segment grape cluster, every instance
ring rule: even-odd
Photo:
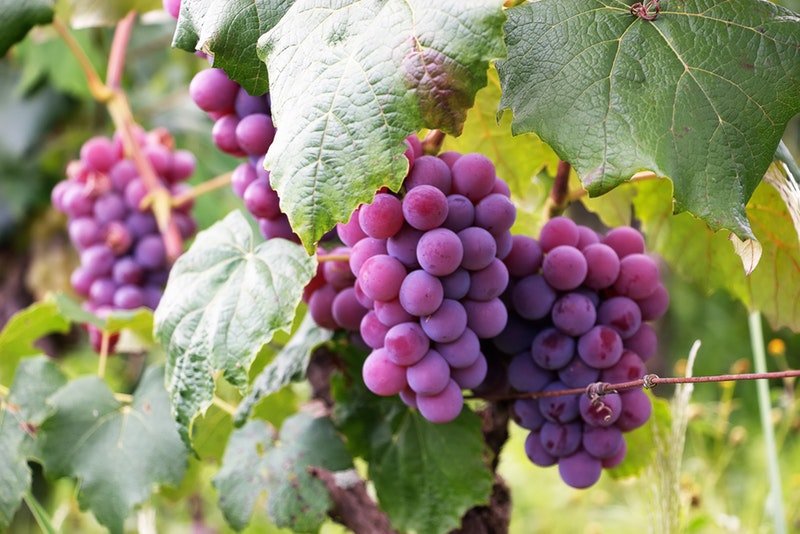
[[[126,156],[119,134],[112,139],[101,137],[90,138],[81,148],[80,159],[71,162],[66,169],[67,179],[57,184],[52,193],[52,202],[57,209],[67,215],[69,238],[80,253],[80,266],[71,274],[71,283],[77,293],[88,298],[86,308],[101,315],[113,309],[133,309],[143,306],[153,309],[157,307],[168,277],[169,265],[164,243],[151,210],[142,205],[148,191],[133,161]],[[137,130],[135,136],[144,156],[148,159],[161,182],[175,196],[187,189],[185,182],[195,170],[195,158],[189,151],[174,150],[172,137],[162,129],[147,133]],[[187,202],[175,208],[171,216],[184,240],[196,232],[196,224],[191,215],[192,202]],[[93,332],[93,341],[99,334]]]
[[[363,366],[363,378],[368,388],[378,395],[389,396],[398,394],[407,405],[418,408],[422,415],[432,422],[448,422],[459,414],[463,405],[462,390],[477,387],[485,378],[487,363],[480,349],[480,339],[492,338],[505,329],[507,314],[500,296],[506,288],[510,276],[502,260],[511,250],[511,228],[516,216],[507,185],[496,176],[493,164],[480,154],[445,153],[438,157],[422,155],[416,138],[409,138],[409,149],[406,154],[412,166],[399,196],[386,191],[377,193],[372,202],[357,209],[348,223],[338,225],[339,238],[350,248],[349,266],[355,276],[354,293],[369,310],[360,321],[360,335],[372,350]]]
[[[670,301],[655,261],[644,253],[644,240],[639,232],[629,227],[615,228],[603,236],[562,216],[545,223],[538,240],[523,236],[514,236],[510,254],[504,260],[512,279],[504,298],[511,312],[508,326],[492,343],[494,350],[511,357],[507,371],[508,384],[517,392],[542,392],[586,387],[596,382],[618,383],[641,378],[646,372],[645,361],[655,354],[657,347],[656,332],[646,321],[655,320],[665,313]],[[535,465],[548,466],[558,463],[561,477],[570,486],[584,488],[596,483],[603,467],[610,468],[620,463],[627,452],[622,434],[640,426],[648,420],[651,410],[650,398],[640,389],[590,398],[588,394],[516,400],[513,407],[515,419],[519,425],[531,431],[525,445],[527,455]]]

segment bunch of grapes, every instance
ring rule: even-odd
[[[544,392],[586,387],[599,381],[613,384],[641,378],[646,374],[645,361],[655,354],[657,347],[656,332],[646,321],[656,320],[665,313],[670,301],[655,261],[644,253],[644,240],[639,232],[629,227],[615,228],[604,236],[562,217],[551,219],[542,229],[539,240],[515,235],[510,253],[504,260],[512,279],[504,298],[512,315],[504,332],[493,341],[493,349],[511,357],[507,372],[508,384],[518,392]],[[623,434],[644,424],[651,414],[651,401],[641,389],[590,397],[586,394],[517,400],[512,408],[519,425],[531,431],[526,441],[526,453],[533,463],[540,466],[559,465],[560,476],[569,485],[578,488],[589,487],[599,479],[602,469],[618,465],[627,453]]]
[[[368,388],[378,395],[389,396],[398,394],[407,405],[417,408],[431,422],[447,422],[457,417],[463,405],[462,389],[474,388],[484,380],[488,364],[480,350],[480,340],[494,337],[505,328],[507,315],[505,306],[499,297],[505,291],[509,276],[502,259],[512,250],[510,230],[516,216],[507,185],[496,176],[493,164],[480,154],[445,153],[438,157],[421,155],[410,138],[407,154],[412,167],[399,195],[379,191],[370,204],[361,206],[346,224],[338,225],[339,238],[351,248],[349,263],[355,277],[354,293],[369,309],[361,321],[360,332],[365,343],[373,349],[363,365],[363,378]]]
[[[80,266],[72,273],[71,282],[76,292],[87,298],[86,308],[101,315],[115,309],[128,310],[144,306],[153,309],[157,307],[168,277],[169,265],[164,243],[151,210],[143,205],[148,191],[134,163],[124,152],[121,138],[117,135],[112,139],[98,136],[89,140],[81,147],[80,160],[72,161],[67,168],[67,178],[54,188],[52,198],[54,206],[68,216],[68,230],[71,241],[80,253]],[[148,159],[162,184],[175,196],[186,190],[185,182],[195,170],[195,158],[189,151],[173,150],[173,139],[163,129],[146,133],[138,130],[135,136],[144,156]],[[190,213],[192,203],[188,202],[174,208],[172,218],[184,240],[196,232],[196,224]],[[93,342],[99,333],[93,332]]]

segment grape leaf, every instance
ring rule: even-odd
[[[163,368],[147,368],[130,405],[120,403],[104,382],[96,377],[83,377],[71,382],[49,399],[53,411],[40,428],[40,450],[46,474],[53,478],[66,476],[78,479],[80,489],[78,499],[82,509],[91,509],[98,521],[113,533],[122,533],[125,519],[135,506],[148,499],[155,486],[163,484],[178,485],[182,479],[187,465],[187,451],[179,437],[169,413],[169,399],[163,387]]]
[[[506,32],[510,58],[498,64],[503,90],[502,107],[514,110],[513,133],[536,131],[561,157],[574,165],[590,193],[596,196],[622,183],[638,171],[649,170],[674,181],[675,211],[689,210],[715,229],[728,228],[744,239],[754,236],[743,209],[767,169],[788,120],[800,109],[800,18],[785,9],[761,0],[661,0],[661,13],[651,22],[630,14],[631,1],[575,0],[544,0],[509,9]]]
[[[317,346],[329,340],[332,336],[332,331],[317,326],[308,313],[294,336],[286,345],[262,371],[256,378],[248,395],[240,402],[234,418],[236,426],[243,424],[247,419],[256,405],[265,397],[278,391],[291,382],[303,378],[310,359],[311,353]]]
[[[131,11],[142,13],[163,8],[161,0],[69,0],[69,6],[70,20],[73,27],[80,28],[112,26],[127,15]]]
[[[59,293],[48,297],[57,304],[59,311],[64,318],[77,324],[91,325],[102,331],[110,333],[116,333],[126,329],[131,331],[144,340],[148,342],[152,341],[153,319],[153,312],[149,309],[144,307],[131,310],[115,310],[107,315],[101,317],[88,311],[79,303],[63,293]]]
[[[49,23],[52,19],[53,13],[54,0],[28,0],[24,1],[14,0],[0,0],[0,57],[6,54],[12,45],[23,39],[31,28],[36,25]]]
[[[67,333],[71,323],[62,316],[56,303],[52,300],[45,300],[34,304],[14,314],[0,332],[0,383],[5,382],[12,377],[18,364],[21,359],[39,354],[43,352],[33,345],[40,338],[52,333]]]
[[[37,428],[47,413],[45,400],[62,386],[67,381],[57,367],[46,358],[28,359],[19,365],[7,399],[0,401],[0,471],[0,529],[5,529],[11,521],[31,483],[31,475],[26,459],[32,455]]]
[[[173,46],[189,51],[201,50],[213,57],[213,63],[215,67],[221,68],[251,94],[260,95],[268,91],[267,69],[264,63],[258,58],[256,47],[259,37],[272,28],[289,8],[294,0],[183,0],[181,4],[181,12],[173,42]]]
[[[193,419],[210,405],[213,397],[215,372],[222,370],[227,381],[240,388],[246,386],[249,368],[262,345],[270,340],[275,332],[289,329],[305,285],[315,273],[316,259],[306,255],[301,247],[283,239],[272,239],[256,246],[253,231],[241,213],[236,211],[197,236],[192,246],[174,265],[163,297],[155,315],[156,335],[167,351],[167,387],[172,400],[173,410],[183,438],[188,443]]]
[[[277,526],[290,528],[296,532],[317,532],[331,504],[327,491],[321,482],[308,473],[308,466],[318,466],[334,471],[352,468],[352,461],[330,420],[323,417],[317,418],[300,412],[285,421],[279,435],[263,421],[251,420],[233,434],[226,449],[221,470],[213,481],[220,496],[220,506],[229,524],[239,531],[249,523],[257,502],[264,493],[268,494],[268,510],[273,521]]]
[[[275,27],[259,40],[259,51],[268,66],[273,114],[278,130],[264,164],[271,172],[271,181],[281,198],[281,207],[308,250],[336,223],[347,220],[356,205],[368,201],[382,185],[397,191],[407,171],[404,137],[421,127],[440,128],[450,133],[459,133],[477,90],[485,85],[488,61],[504,54],[501,29],[504,18],[500,0],[339,0],[297,0]]]

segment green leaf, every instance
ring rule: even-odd
[[[43,423],[40,436],[42,461],[47,475],[52,478],[67,476],[79,480],[78,500],[82,509],[91,509],[98,521],[113,533],[123,533],[123,525],[133,508],[147,500],[156,486],[161,484],[178,485],[183,477],[187,462],[187,450],[182,444],[169,413],[169,400],[163,386],[163,368],[147,368],[130,405],[121,404],[103,381],[96,377],[84,377],[71,382],[48,400],[54,411]]]
[[[654,396],[648,392],[653,405],[653,412],[648,423],[624,435],[627,448],[625,459],[615,468],[608,470],[609,475],[615,479],[639,476],[654,460],[656,453],[654,445],[654,432],[668,433],[671,426],[671,420],[670,404],[668,400]]]
[[[258,57],[256,49],[259,37],[274,27],[293,2],[292,0],[183,0],[181,4],[181,12],[173,42],[173,46],[189,51],[201,50],[213,57],[214,66],[222,69],[251,94],[259,95],[268,91],[267,67]]]
[[[0,332],[0,384],[7,381],[13,376],[20,359],[40,354],[41,350],[35,347],[34,343],[41,338],[52,333],[67,333],[70,328],[70,322],[63,317],[56,303],[50,299],[41,302],[37,302],[13,315]]]
[[[352,461],[330,420],[301,413],[285,420],[279,436],[263,421],[251,420],[232,435],[225,453],[222,468],[213,481],[220,496],[220,507],[230,525],[237,530],[244,528],[249,522],[257,502],[264,494],[268,494],[268,510],[273,521],[278,527],[287,527],[297,532],[316,532],[324,520],[331,504],[327,491],[321,482],[308,474],[308,467],[315,466],[334,471],[352,469]]]
[[[259,50],[269,69],[272,110],[278,130],[264,164],[271,172],[271,182],[281,197],[281,207],[310,253],[317,241],[338,222],[347,220],[356,206],[370,200],[376,190],[385,185],[397,191],[407,171],[404,137],[423,127],[438,128],[458,135],[477,90],[485,85],[488,61],[503,55],[502,25],[505,18],[499,0],[339,0],[297,0],[272,30],[259,40]]]
[[[0,57],[4,55],[15,43],[23,39],[30,29],[36,25],[49,23],[52,19],[54,0],[0,0]]]
[[[188,443],[193,419],[211,404],[215,387],[214,379],[217,372],[222,371],[229,382],[240,388],[247,386],[248,370],[260,348],[271,339],[275,331],[289,329],[305,285],[315,273],[316,259],[305,254],[301,247],[283,239],[273,239],[257,245],[251,228],[241,213],[236,211],[197,236],[192,246],[174,265],[163,297],[155,315],[156,335],[167,351],[167,388],[170,394],[174,413],[184,439]]]
[[[561,157],[574,165],[590,193],[596,196],[622,183],[638,171],[649,170],[674,181],[675,211],[689,210],[715,229],[728,228],[744,239],[753,235],[743,210],[769,164],[788,120],[800,110],[800,20],[792,12],[762,0],[662,0],[659,17],[651,22],[629,14],[630,1],[606,2],[599,0],[542,0],[509,10],[506,32],[510,58],[498,65],[503,88],[502,107],[514,110],[513,132],[537,132]]]
[[[7,528],[30,486],[31,474],[27,464],[28,457],[32,454],[37,428],[47,413],[45,400],[67,381],[57,367],[45,357],[27,360],[19,365],[7,399],[0,400],[0,471],[0,529]]]
[[[264,398],[280,390],[290,382],[303,379],[313,350],[318,346],[332,338],[333,331],[318,327],[308,313],[294,336],[289,342],[262,371],[255,380],[251,390],[245,398],[240,402],[234,419],[237,426],[243,424],[247,419],[256,405]]]
[[[114,25],[131,11],[142,13],[163,8],[161,0],[69,0],[70,19],[73,27],[78,28],[109,26]]]

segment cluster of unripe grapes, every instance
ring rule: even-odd
[[[116,134],[113,138],[97,137],[90,139],[82,146],[79,159],[70,163],[66,169],[67,178],[54,188],[52,198],[53,206],[68,216],[68,231],[71,241],[80,253],[80,266],[71,274],[71,284],[77,293],[87,298],[85,305],[92,312],[103,315],[113,310],[128,310],[140,307],[157,308],[170,267],[164,242],[146,198],[149,192],[134,162],[125,152],[120,136]],[[195,158],[189,151],[174,150],[172,137],[162,129],[147,133],[135,130],[135,141],[154,170],[161,185],[173,195],[180,195],[188,186],[184,183],[195,170]],[[171,216],[183,240],[191,237],[196,232],[196,224],[191,215],[192,201],[173,208]],[[94,346],[99,345],[99,332],[89,328]]]

